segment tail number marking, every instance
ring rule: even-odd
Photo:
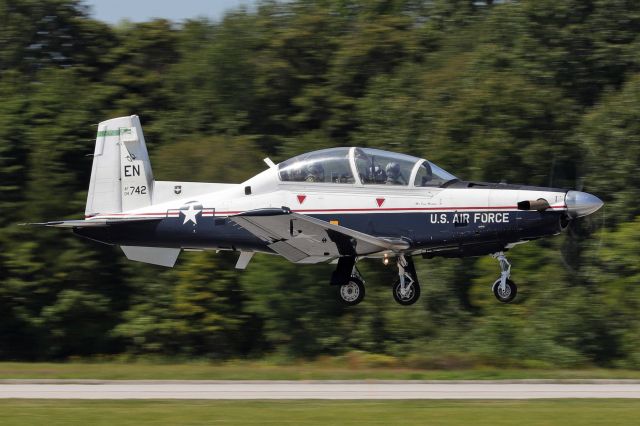
[[[147,194],[147,187],[143,185],[141,186],[128,186],[124,188],[124,194],[125,196],[136,195]]]

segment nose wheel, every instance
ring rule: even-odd
[[[497,300],[503,303],[509,303],[514,300],[517,294],[517,287],[515,283],[509,279],[507,279],[503,290],[501,284],[501,279],[497,279],[492,286],[492,290]]]
[[[501,270],[501,276],[492,284],[492,290],[497,300],[503,303],[509,303],[514,300],[517,294],[517,286],[510,278],[510,274],[511,266],[503,252],[499,252],[491,255],[498,260]]]

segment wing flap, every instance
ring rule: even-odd
[[[309,257],[307,253],[300,250],[294,246],[284,241],[279,241],[269,245],[269,247],[282,256],[288,260],[294,263],[300,262],[306,258]]]

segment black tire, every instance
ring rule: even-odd
[[[500,292],[500,278],[494,282],[492,289],[493,293],[497,300],[503,303],[508,303],[512,302],[515,298],[517,294],[517,287],[515,283],[509,279],[506,280],[506,287],[504,293]]]
[[[399,304],[404,306],[408,306],[413,304],[419,299],[421,291],[420,290],[420,286],[416,280],[412,284],[408,294],[402,297],[400,293],[401,287],[399,278],[394,284],[392,290],[393,297],[395,301]]]
[[[365,293],[365,287],[363,281],[357,277],[352,276],[347,283],[337,286],[337,294],[338,298],[344,305],[351,306],[357,305],[359,303],[364,299]]]

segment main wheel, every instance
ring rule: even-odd
[[[344,304],[350,306],[356,305],[361,302],[364,298],[365,294],[365,287],[363,282],[358,277],[352,276],[347,283],[338,286],[338,292],[337,292],[339,300]]]
[[[409,288],[405,288],[406,293],[402,294],[401,284],[399,279],[394,283],[392,291],[394,299],[397,303],[407,306],[415,303],[419,299],[420,295],[420,286],[417,281],[414,281]]]
[[[509,279],[506,280],[506,285],[504,291],[500,288],[501,279],[497,279],[492,286],[492,290],[497,300],[503,303],[509,303],[514,300],[517,294],[517,287],[515,283]]]

